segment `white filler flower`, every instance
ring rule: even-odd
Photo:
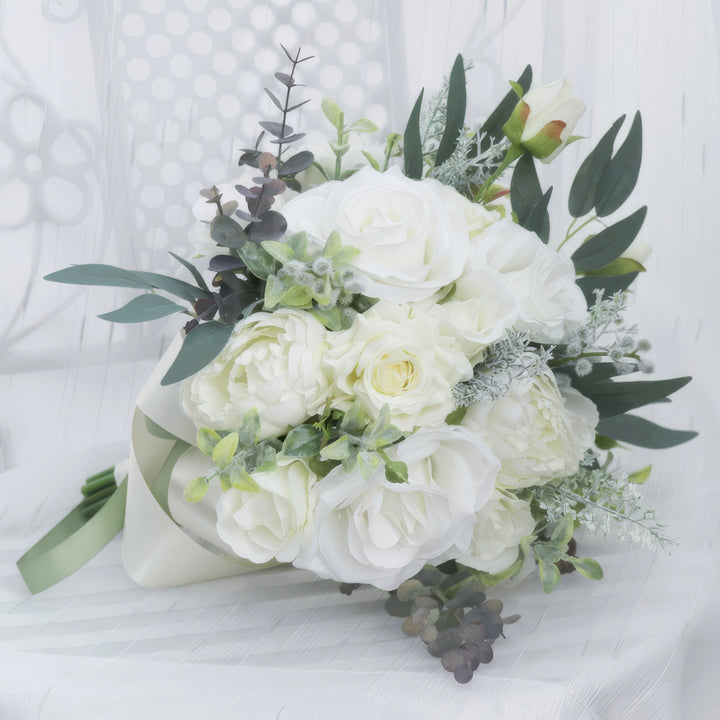
[[[368,583],[385,590],[392,590],[429,562],[437,563],[468,552],[476,512],[482,508],[492,493],[499,464],[485,442],[474,432],[458,426],[445,426],[437,429],[423,429],[387,451],[391,460],[403,460],[408,466],[409,478],[407,483],[389,483],[384,476],[384,465],[380,465],[369,480],[365,480],[359,470],[347,475],[339,466],[313,487],[317,502],[314,518],[314,532],[294,564],[310,570],[320,576],[346,582]]]
[[[314,498],[310,489],[316,478],[304,462],[280,456],[275,470],[254,473],[253,478],[260,487],[260,492],[248,492],[231,488],[223,493],[217,505],[217,531],[220,538],[230,546],[235,554],[259,565],[274,559],[280,562],[292,562],[299,552],[303,537],[311,527]]]
[[[334,230],[338,232],[343,244],[359,249],[361,254],[352,262],[354,269],[363,277],[364,293],[369,296],[403,302],[423,300],[458,277],[465,266],[469,243],[469,236],[465,210],[468,201],[455,191],[446,188],[433,178],[420,181],[408,179],[395,167],[382,174],[367,166],[343,182],[329,182],[307,191],[289,202],[283,210],[291,232],[304,231],[323,243]]]
[[[552,373],[541,373],[531,378],[514,383],[508,394],[492,402],[477,402],[469,407],[462,424],[476,431],[486,440],[501,463],[501,470],[497,483],[509,488],[527,487],[567,476],[577,471],[579,462],[585,452],[594,442],[598,413],[593,403],[571,387],[559,390]]]
[[[472,366],[451,333],[442,333],[440,320],[428,314],[413,312],[408,306],[380,301],[374,307],[357,317],[352,328],[328,336],[333,348],[327,353],[326,362],[332,369],[335,383],[332,392],[332,406],[346,411],[356,399],[375,417],[385,404],[389,407],[391,423],[404,431],[412,431],[415,427],[439,425],[455,407],[452,389],[456,383],[472,377]]]
[[[246,411],[257,408],[261,419],[261,436],[280,435],[321,411],[327,400],[331,375],[320,365],[327,346],[325,327],[307,312],[293,309],[281,309],[271,313],[256,313],[237,325],[225,348],[209,365],[183,382],[180,393],[182,409],[197,427],[207,427],[219,430],[233,430],[239,428]]]

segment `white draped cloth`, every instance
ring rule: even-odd
[[[720,42],[720,4],[707,0],[689,3],[613,0],[523,2],[320,0],[306,2],[231,0],[126,0],[113,2],[0,0],[0,333],[0,663],[0,719],[133,718],[472,718],[591,720],[711,720],[720,716],[718,670],[720,578],[718,408],[718,250],[714,222],[720,189]],[[701,431],[693,442],[664,452],[634,451],[622,454],[629,470],[654,464],[644,497],[679,543],[669,554],[591,537],[581,537],[581,554],[599,559],[606,579],[596,583],[573,574],[550,596],[531,578],[497,591],[508,612],[523,615],[494,645],[495,659],[461,687],[382,607],[384,593],[364,586],[346,598],[333,583],[295,569],[279,568],[179,587],[152,589],[136,585],[122,567],[119,537],[81,571],[33,597],[15,569],[15,560],[77,503],[83,478],[127,456],[136,396],[178,328],[176,319],[147,326],[113,326],[94,317],[126,302],[133,294],[109,289],[82,289],[45,283],[42,275],[73,263],[106,262],[136,269],[178,272],[167,250],[189,251],[186,237],[198,188],[236,179],[238,152],[255,141],[256,119],[273,111],[261,88],[282,65],[281,42],[317,56],[302,68],[311,102],[296,126],[324,131],[318,98],[333,97],[353,116],[365,114],[387,130],[401,129],[420,86],[437,89],[458,51],[474,63],[468,82],[469,116],[487,113],[529,62],[538,84],[566,75],[590,109],[575,132],[592,139],[569,147],[552,167],[540,168],[542,186],[555,185],[550,212],[557,244],[568,222],[565,203],[574,172],[590,147],[620,114],[643,114],[643,168],[627,212],[649,205],[643,236],[654,247],[632,301],[631,316],[651,342],[657,377],[695,376],[671,403],[649,407],[642,415],[662,424]]]

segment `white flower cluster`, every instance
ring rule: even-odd
[[[403,439],[382,449],[385,462],[405,464],[407,482],[389,482],[382,462],[370,469],[335,467],[322,477],[312,463],[279,455],[276,469],[253,474],[259,491],[225,490],[218,506],[218,533],[240,556],[259,563],[274,558],[343,582],[364,582],[391,590],[426,564],[457,558],[472,568],[499,573],[516,561],[520,540],[533,532],[535,523],[528,503],[517,497],[516,490],[571,475],[594,438],[597,414],[592,403],[571,389],[559,390],[542,352],[521,341],[526,372],[511,374],[502,393],[474,396],[460,425],[446,424],[456,405],[454,387],[473,378],[474,369],[503,344],[530,336],[540,342],[556,342],[583,322],[587,309],[570,262],[543,244],[534,234],[433,179],[411,181],[394,168],[382,174],[367,167],[343,182],[328,182],[292,198],[283,209],[291,233],[304,231],[320,248],[335,231],[344,245],[360,251],[350,266],[376,304],[356,317],[350,328],[331,332],[302,307],[255,313],[237,325],[226,347],[208,367],[182,383],[182,408],[197,426],[234,432],[247,411],[256,407],[261,419],[260,437],[281,437],[300,425],[359,408],[371,420],[384,411]]]

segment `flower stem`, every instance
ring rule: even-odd
[[[487,191],[498,177],[504,172],[510,164],[521,156],[525,151],[519,145],[511,144],[508,149],[504,158],[498,167],[484,182],[474,196],[474,201],[481,201],[484,197]]]
[[[577,219],[573,219],[568,229],[566,236],[557,249],[560,250],[570,239],[587,225],[592,222],[598,219],[598,215],[594,215],[580,225],[574,230],[572,229]]]

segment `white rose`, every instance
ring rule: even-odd
[[[475,515],[490,497],[499,465],[487,446],[476,434],[464,428],[443,426],[435,429],[423,429],[387,451],[390,459],[405,461],[408,467],[409,478],[407,483],[390,483],[385,478],[382,463],[369,480],[365,480],[359,470],[346,475],[339,466],[313,487],[317,502],[314,518],[314,533],[294,564],[312,571],[320,576],[346,582],[368,583],[385,590],[392,590],[429,562],[438,563],[465,553],[469,547]]]
[[[232,488],[222,493],[217,505],[217,531],[220,538],[230,546],[235,554],[259,565],[274,559],[280,562],[292,562],[298,554],[305,536],[311,531],[314,499],[310,489],[317,478],[302,461],[280,456],[275,470],[254,473],[253,478],[261,488],[259,492],[242,491]]]
[[[518,305],[502,278],[498,273],[487,268],[474,271],[465,275],[457,281],[455,293],[451,300],[434,306],[426,311],[441,320],[444,333],[455,336],[460,346],[473,365],[482,359],[482,352],[485,347],[502,339],[518,318]]]
[[[261,436],[281,435],[322,410],[327,400],[330,383],[329,371],[320,365],[327,346],[325,328],[307,312],[293,309],[280,309],[273,313],[255,313],[237,325],[224,349],[210,364],[181,384],[181,408],[197,427],[208,427],[218,430],[233,430],[239,427],[246,412],[255,407],[261,416]]]
[[[516,328],[532,333],[538,342],[560,342],[567,330],[577,328],[587,315],[587,305],[583,294],[575,282],[575,271],[572,261],[545,245],[536,235],[508,219],[504,219],[492,225],[473,240],[466,270],[466,275],[480,268],[489,267],[500,273],[518,304],[520,310]]]
[[[462,423],[479,433],[487,442],[501,463],[501,471],[498,477],[498,483],[510,488],[527,487],[570,475],[577,471],[579,462],[586,450],[593,444],[598,417],[597,410],[592,402],[570,387],[559,390],[552,372],[547,372],[513,384],[508,394],[492,402],[483,401],[470,405]]]
[[[472,202],[456,191],[453,187],[440,183],[438,189],[444,200],[448,205],[461,207],[465,216],[466,226],[469,236],[473,237],[489,227],[496,222],[502,219],[503,215],[497,209],[489,209],[477,202]]]
[[[428,314],[415,314],[406,306],[380,301],[374,307],[357,317],[351,329],[328,335],[333,348],[326,355],[326,362],[333,368],[334,382],[331,405],[344,411],[357,399],[375,417],[385,404],[389,407],[391,423],[404,431],[412,431],[415,427],[439,425],[456,406],[451,392],[455,383],[472,377],[472,366],[452,335],[442,333],[440,320]]]
[[[565,78],[529,91],[520,99],[509,119],[503,127],[503,131],[513,144],[520,146],[537,158],[547,163],[560,153],[585,110],[585,104],[574,95],[572,88]]]
[[[323,243],[334,230],[338,232],[343,244],[360,249],[360,254],[353,262],[353,267],[363,279],[365,295],[402,302],[423,300],[458,278],[466,263],[469,241],[463,203],[467,201],[454,191],[449,195],[438,181],[430,179],[418,181],[408,179],[395,167],[382,174],[367,166],[344,182],[329,182],[303,193],[288,203],[284,209],[290,232],[304,231]]]
[[[476,515],[476,520],[473,530],[473,536],[469,553],[457,558],[460,563],[475,569],[493,574],[501,573],[517,560],[520,541],[525,537],[532,534],[535,527],[535,521],[532,515],[529,503],[516,497],[513,493],[496,489],[490,499]]]

